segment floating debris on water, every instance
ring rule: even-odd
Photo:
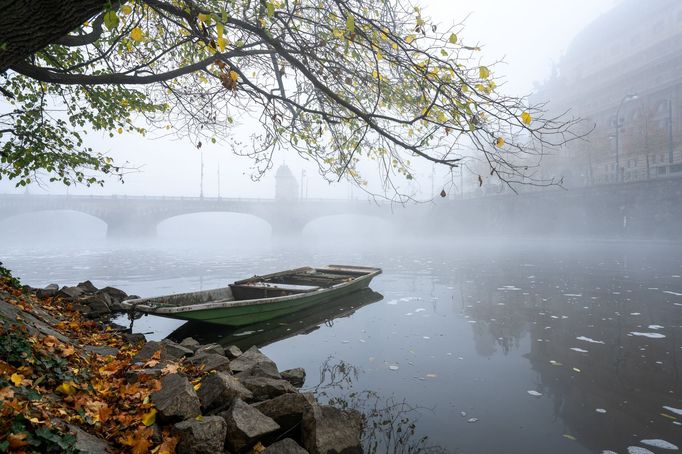
[[[575,441],[576,439],[575,437],[569,434],[563,434],[563,437],[568,439],[571,440]]]
[[[467,420],[467,423],[474,423],[479,421],[479,419],[478,418],[472,417]]]
[[[588,337],[584,336],[581,336],[576,338],[578,340],[592,343],[599,344],[605,344],[605,342],[592,339]]]
[[[682,296],[682,293],[680,293],[672,291],[663,291],[663,293],[670,294],[676,296]]]
[[[564,365],[560,362],[553,360],[551,360],[548,362],[554,366],[561,366]]]
[[[462,417],[466,417],[467,415],[468,414],[464,411],[461,411],[460,413]]]
[[[658,325],[650,325],[649,324],[648,329],[652,329],[657,330],[664,329],[664,326]]]
[[[664,334],[656,333],[636,332],[630,332],[629,334],[633,336],[637,336],[650,338],[655,339],[665,338],[666,337]]]
[[[397,365],[389,365],[388,368],[390,370],[395,371],[399,370],[399,366]]]
[[[563,294],[564,296],[569,297],[582,297],[582,294],[574,294],[570,293],[567,293]]]
[[[424,308],[419,308],[415,310],[414,309],[414,313],[417,313],[426,311],[426,309]]]
[[[542,396],[542,393],[539,392],[534,390],[528,390],[527,393],[532,396],[537,397]]]
[[[673,407],[667,406],[665,406],[661,407],[673,413],[678,415],[682,415],[682,409],[678,409]]]
[[[595,409],[596,412],[602,414],[606,414],[607,412],[607,410],[602,408],[599,408]]]
[[[257,331],[244,331],[242,332],[233,334],[233,336],[245,336],[250,335],[255,333]]]
[[[426,373],[426,378],[434,379],[437,378],[437,374],[431,373],[427,374]]]
[[[574,367],[573,366],[572,370],[578,373],[581,373],[581,369]]]
[[[638,312],[633,312],[629,314],[633,316],[638,316],[642,314]]]
[[[588,353],[588,350],[583,349],[575,347],[569,349],[580,353]]]
[[[640,442],[648,446],[656,447],[661,449],[674,450],[679,450],[678,446],[664,440],[660,439],[645,439]]]
[[[628,450],[628,454],[656,454],[651,451],[645,448],[643,448],[635,446],[631,446],[627,448]]]

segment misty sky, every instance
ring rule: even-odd
[[[466,43],[483,45],[482,59],[484,63],[505,59],[493,72],[505,76],[507,82],[503,89],[516,96],[531,93],[534,82],[541,81],[549,75],[553,63],[559,62],[574,36],[585,26],[615,4],[618,0],[488,0],[468,1],[429,0],[420,2],[426,15],[438,18],[437,22],[445,26],[459,22],[466,18],[465,28],[459,38]],[[140,170],[127,175],[125,185],[112,181],[103,188],[76,187],[69,190],[71,194],[108,194],[198,196],[200,185],[200,154],[187,140],[153,139],[124,134],[110,139],[90,137],[93,145],[110,155],[120,164],[126,162]],[[222,197],[254,197],[271,198],[274,193],[274,169],[259,182],[250,182],[250,160],[234,156],[217,145],[205,145],[203,149],[205,166],[204,179],[204,196],[218,195],[218,166],[221,174],[220,188]],[[275,157],[275,168],[284,161],[299,178],[303,169],[307,169],[308,196],[312,198],[327,198],[366,197],[357,189],[351,189],[349,184],[343,183],[330,186],[315,174],[315,169],[294,154],[281,153]],[[429,198],[432,186],[430,165],[424,164],[418,168],[418,180],[412,188],[421,198]],[[434,185],[437,193],[448,179],[444,171],[437,171]],[[14,188],[10,182],[3,180],[0,184],[0,192],[24,192]],[[49,186],[52,193],[66,193],[64,186]],[[465,185],[474,183],[475,175],[465,175]],[[33,194],[46,191],[33,185],[30,190]],[[364,174],[368,178],[373,175],[369,166]]]

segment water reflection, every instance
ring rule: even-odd
[[[235,345],[242,349],[247,349],[254,345],[261,347],[293,336],[308,334],[318,329],[323,325],[330,327],[334,325],[336,319],[350,317],[360,308],[377,302],[383,299],[383,295],[367,288],[354,293],[268,321],[235,328],[198,322],[187,322],[171,333],[168,337],[173,340],[178,342],[187,337],[191,337],[202,343],[218,343],[224,346]]]
[[[541,271],[522,267],[513,273],[506,272],[503,279],[515,285],[500,285],[500,275],[483,273],[474,281],[463,284],[462,311],[472,320],[472,332],[477,354],[489,357],[499,352],[506,356],[512,350],[522,349],[521,340],[528,334],[530,350],[523,355],[536,375],[536,383],[528,387],[529,395],[551,400],[554,420],[565,423],[565,438],[576,441],[594,452],[605,450],[625,452],[629,446],[642,445],[641,440],[662,439],[679,445],[682,438],[682,427],[674,410],[682,408],[679,364],[682,348],[682,310],[677,293],[665,289],[680,284],[667,282],[661,287],[650,286],[653,279],[663,284],[666,280],[662,275],[652,276],[647,268],[631,269],[619,262],[622,274],[604,273],[604,262],[590,264],[591,272],[579,275],[562,273],[563,264],[543,262]]]

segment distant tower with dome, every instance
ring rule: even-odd
[[[290,169],[283,163],[277,170],[275,176],[275,199],[283,201],[294,201],[299,199],[299,186],[297,181]]]

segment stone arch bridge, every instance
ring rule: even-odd
[[[310,199],[291,201],[263,199],[177,197],[38,195],[20,194],[16,195],[2,194],[0,198],[0,220],[25,213],[53,210],[68,210],[80,212],[96,217],[107,224],[107,236],[150,236],[156,234],[157,225],[164,220],[180,215],[205,212],[223,212],[247,214],[255,216],[269,223],[274,235],[294,235],[300,233],[308,223],[318,218],[335,215],[364,215],[387,219],[392,213],[390,205],[366,201]]]

